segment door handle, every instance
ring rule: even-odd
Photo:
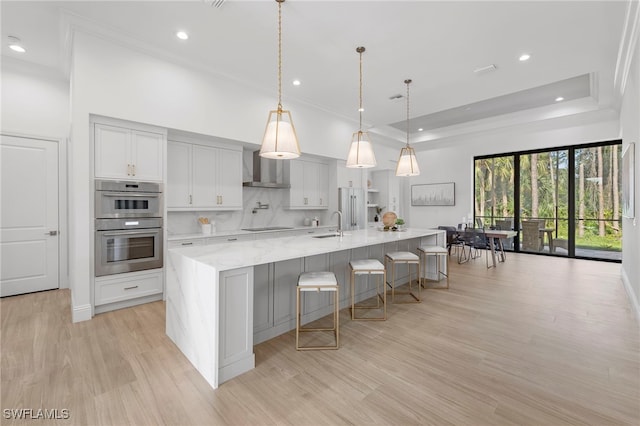
[[[53,230],[51,231],[50,231],[44,234],[45,235],[50,236],[54,236],[58,235],[58,231],[57,230]]]

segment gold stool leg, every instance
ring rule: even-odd
[[[382,289],[384,293],[380,293],[380,279],[376,277],[376,305],[363,305],[361,302],[359,305],[355,303],[355,296],[354,283],[357,276],[353,270],[352,273],[352,320],[374,321],[375,320],[386,320],[386,273],[384,270],[382,274],[372,274],[372,270],[360,270],[360,272],[367,272],[368,279],[370,279],[372,275],[383,275]],[[383,310],[382,317],[362,318],[357,318],[355,313],[357,309],[381,309],[381,299],[382,301],[382,306]]]

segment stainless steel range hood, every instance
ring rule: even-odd
[[[283,182],[283,168],[282,160],[268,159],[259,156],[259,151],[253,151],[253,181],[243,182],[243,186],[248,187],[279,189],[284,189],[291,188],[289,184]]]

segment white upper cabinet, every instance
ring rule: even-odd
[[[168,141],[167,186],[166,192],[167,208],[174,211],[195,210],[242,210],[242,151],[182,142]]]
[[[285,181],[290,183],[288,208],[293,209],[328,209],[329,185],[329,168],[328,164],[305,160],[296,159],[289,161],[289,167],[285,167]]]
[[[163,151],[165,135],[161,133],[157,133],[98,123],[94,123],[94,159],[95,177],[111,179],[145,181],[154,181],[163,182]]]
[[[225,149],[219,149],[218,154],[219,173],[218,180],[218,192],[221,198],[221,204],[226,207],[236,207],[241,210],[243,206],[242,177],[242,151],[229,150]]]

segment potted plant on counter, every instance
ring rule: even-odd
[[[405,221],[401,218],[397,218],[395,223],[397,230],[401,230],[404,229]]]

